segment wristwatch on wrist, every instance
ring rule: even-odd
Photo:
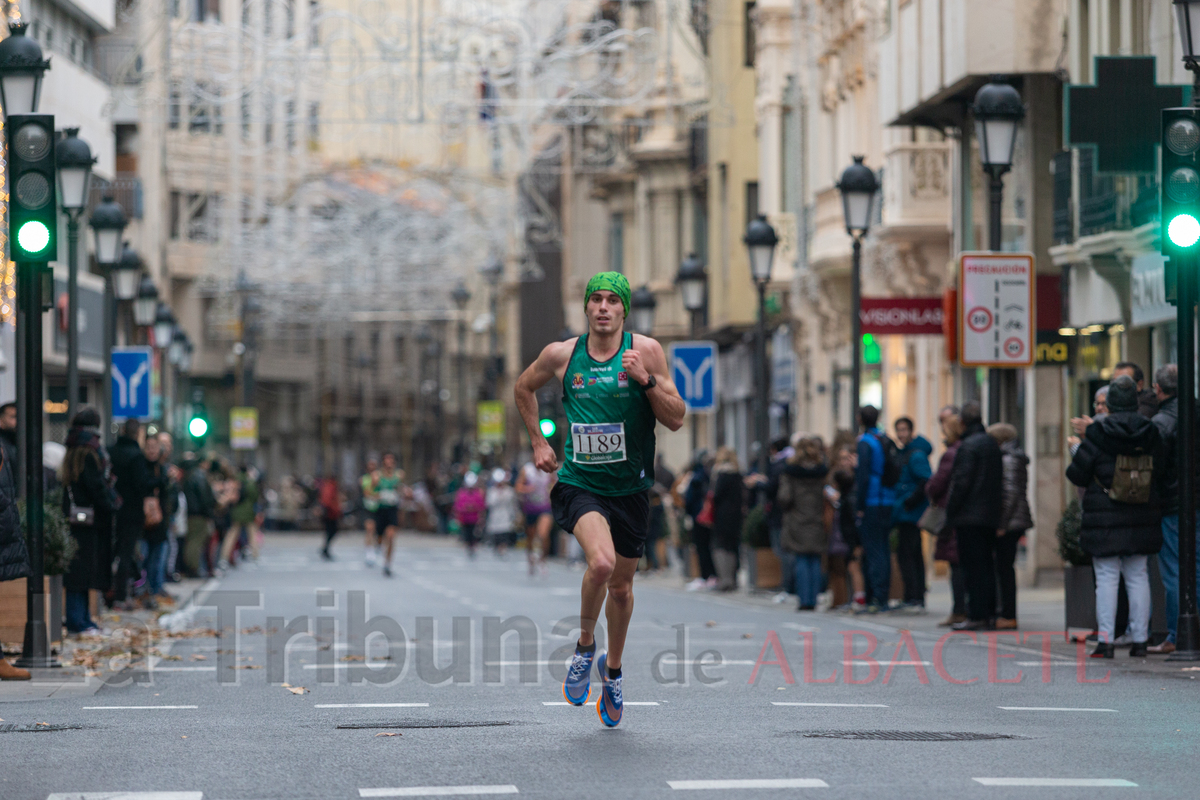
[[[650,373],[648,381],[642,384],[643,389],[649,390],[653,388],[657,385],[656,376]]]

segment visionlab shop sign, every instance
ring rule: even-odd
[[[862,298],[860,309],[861,329],[864,334],[883,335],[943,335],[943,297],[932,297]]]

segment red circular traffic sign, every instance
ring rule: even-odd
[[[1017,359],[1023,354],[1025,345],[1022,339],[1018,337],[1011,337],[1004,342],[1003,347],[1004,353],[1010,358]]]
[[[977,333],[983,333],[990,329],[993,319],[991,312],[983,306],[978,306],[971,309],[967,314],[966,321],[971,330]]]

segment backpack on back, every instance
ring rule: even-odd
[[[1105,491],[1111,500],[1129,504],[1145,504],[1149,502],[1153,477],[1153,455],[1116,455],[1111,487]]]
[[[901,456],[900,451],[893,440],[885,434],[876,434],[876,438],[881,447],[883,458],[883,467],[881,475],[881,486],[888,488],[894,487],[898,483],[903,467],[904,460]]]

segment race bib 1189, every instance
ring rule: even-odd
[[[600,464],[622,462],[627,459],[626,452],[625,427],[623,423],[584,424],[575,422],[571,427],[574,462],[584,464]]]

